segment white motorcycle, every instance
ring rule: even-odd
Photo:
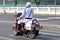
[[[26,23],[21,22],[19,27],[16,25],[18,25],[17,22],[19,20],[16,20],[16,23],[13,24],[13,31],[14,35],[18,35],[19,34],[24,35],[24,33],[27,37],[31,38],[34,38],[38,36],[39,34],[39,30],[42,29],[42,25],[41,27],[38,21],[36,20],[38,19],[32,19],[32,20]],[[17,14],[20,16],[22,14]],[[18,17],[18,16],[17,15],[17,17]]]

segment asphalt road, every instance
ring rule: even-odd
[[[43,16],[35,17],[33,18],[37,18],[39,23],[41,24],[39,25],[43,25],[43,29],[41,29],[39,33],[42,35],[40,35],[35,39],[31,39],[21,36],[14,36],[13,34],[12,27],[14,20],[15,22],[15,17],[12,15],[0,15],[0,40],[60,40],[60,17],[53,17]]]

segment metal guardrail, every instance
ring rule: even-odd
[[[33,8],[35,13],[42,14],[60,14],[60,7],[31,7]],[[16,13],[15,12],[17,13],[20,12],[24,12],[22,11],[26,8],[24,7],[0,7],[0,12],[5,13],[3,12],[10,13],[8,12],[12,13]]]

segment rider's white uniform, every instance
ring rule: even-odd
[[[20,17],[16,18],[19,19],[18,22],[19,25],[22,22],[26,23],[27,22],[31,21],[32,19],[25,19],[25,18],[33,18],[33,14],[34,14],[34,12],[33,9],[31,7],[26,8]],[[23,19],[20,19],[20,18],[23,18]],[[32,10],[32,11],[31,11]],[[31,13],[31,14],[30,13]],[[29,15],[30,15],[30,16]],[[29,17],[28,16],[29,16]]]

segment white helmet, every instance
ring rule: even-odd
[[[26,7],[31,7],[31,3],[29,2],[27,2],[26,5]]]

